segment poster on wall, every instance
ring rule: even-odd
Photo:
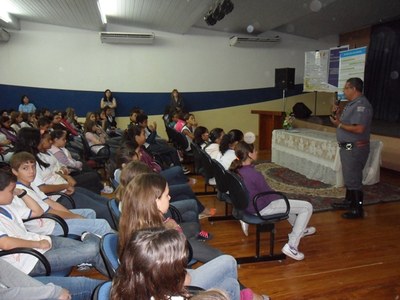
[[[326,91],[328,83],[328,68],[329,54],[329,50],[317,50],[315,51],[311,51],[305,52],[305,58],[304,81],[304,92],[322,91]]]
[[[330,48],[329,62],[328,77],[328,84],[333,87],[341,87],[338,85],[339,79],[339,72],[340,56],[340,52],[343,51],[349,50],[349,45],[345,45],[338,47]]]
[[[367,47],[363,47],[340,52],[339,69],[338,94],[338,99],[342,100],[346,98],[344,98],[344,94],[342,89],[344,86],[347,79],[354,77],[358,77],[364,80],[364,75],[366,56]]]
[[[305,53],[304,89],[304,91],[311,92],[315,91],[320,92],[334,92],[338,91],[340,56],[341,51],[345,51],[349,49],[349,45],[345,45],[343,46],[330,48],[329,50],[324,50],[310,51]]]

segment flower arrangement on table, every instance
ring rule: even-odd
[[[289,130],[293,128],[293,123],[295,119],[294,113],[292,112],[288,113],[287,113],[285,117],[283,122],[283,126],[282,126],[285,130]]]

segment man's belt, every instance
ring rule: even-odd
[[[343,148],[347,150],[351,150],[353,147],[357,147],[358,148],[363,147],[369,145],[369,141],[357,141],[355,142],[339,142],[338,145],[341,148]]]

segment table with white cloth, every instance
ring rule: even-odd
[[[316,180],[339,187],[344,185],[338,144],[335,133],[320,131],[304,128],[297,128],[293,130],[287,130],[281,129],[272,131],[272,144],[271,161],[277,164],[290,169],[306,176],[307,178]],[[383,145],[382,141],[370,140],[370,153],[365,167],[363,171],[363,185],[371,185],[379,182],[380,178],[381,153]]]

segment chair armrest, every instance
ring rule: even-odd
[[[171,215],[172,219],[174,219],[178,224],[182,223],[183,219],[182,220],[182,216],[181,214],[177,208],[171,204],[169,206],[169,211]]]
[[[22,247],[18,247],[13,249],[0,251],[0,257],[2,256],[14,254],[18,254],[20,253],[32,255],[39,259],[40,262],[44,265],[46,272],[46,276],[49,276],[51,273],[51,267],[47,259],[43,254],[36,250],[31,248]]]
[[[68,225],[65,220],[61,217],[57,215],[49,213],[44,213],[43,215],[36,217],[34,217],[23,220],[24,223],[27,222],[34,220],[39,219],[45,218],[50,219],[58,223],[62,228],[64,233],[63,236],[65,237],[69,236],[68,235],[69,230]]]
[[[75,210],[76,206],[74,199],[71,196],[66,194],[62,192],[51,192],[46,194],[47,196],[56,195],[64,196],[70,203],[72,207],[73,210],[74,208]]]
[[[290,204],[288,199],[283,193],[276,191],[266,191],[268,192],[264,192],[256,194],[253,199],[253,205],[255,209],[256,213],[258,217],[265,221],[276,221],[280,220],[287,219],[289,214],[290,208]],[[286,211],[283,213],[278,213],[270,215],[263,216],[260,214],[260,210],[258,209],[257,202],[257,201],[262,197],[267,195],[277,195],[282,198],[285,202],[286,206]]]

